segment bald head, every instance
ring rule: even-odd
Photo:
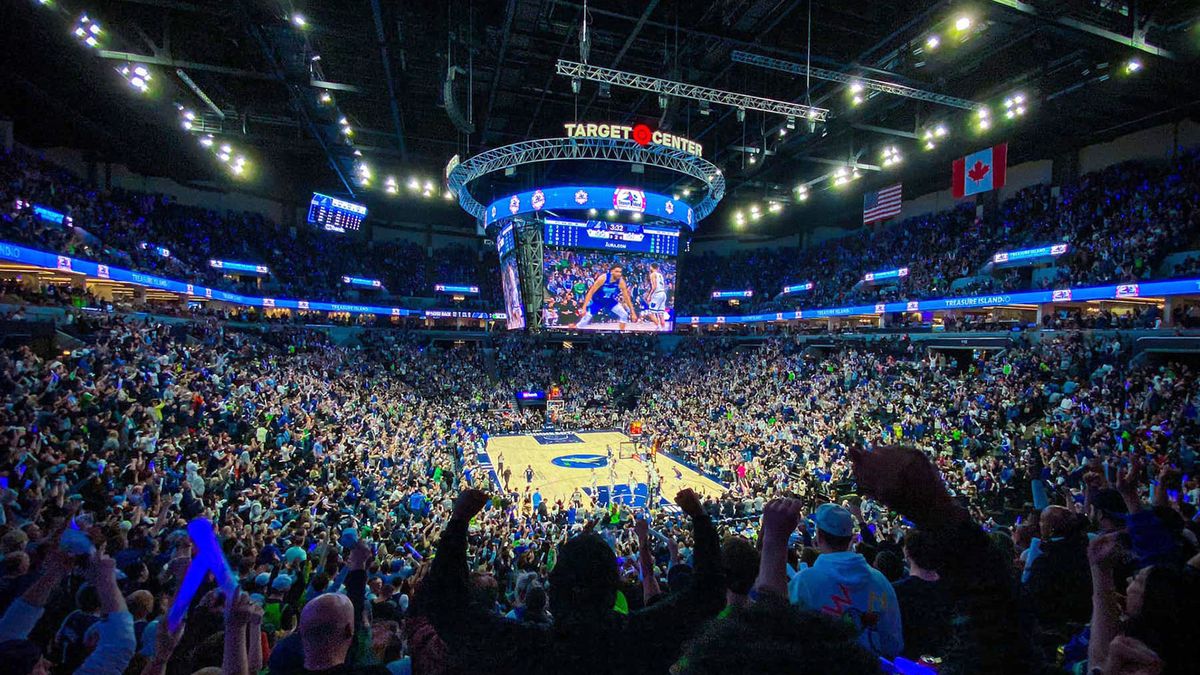
[[[327,593],[319,596],[305,605],[301,613],[299,628],[304,651],[304,667],[309,670],[322,670],[341,665],[345,660],[353,639],[354,623],[354,608],[348,597],[334,593]]]

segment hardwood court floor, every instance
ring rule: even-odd
[[[585,494],[590,495],[594,483],[600,502],[604,505],[612,495],[619,503],[645,504],[648,479],[648,465],[640,459],[618,457],[621,443],[631,440],[625,434],[617,432],[554,432],[515,435],[493,436],[488,439],[487,454],[496,475],[500,477],[500,461],[512,470],[509,488],[524,493],[527,485],[552,503],[560,499],[567,501],[577,487]],[[702,495],[719,495],[725,491],[724,486],[666,455],[658,454],[654,469],[662,479],[662,496],[669,505],[678,490],[690,487]],[[614,457],[615,480],[608,464],[606,447],[611,445]],[[533,481],[527,482],[525,472],[529,465],[533,470]],[[629,487],[631,472],[636,485],[631,495]]]

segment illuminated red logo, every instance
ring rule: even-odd
[[[632,130],[632,137],[635,142],[642,146],[648,145],[652,140],[652,131],[647,124],[636,124]]]

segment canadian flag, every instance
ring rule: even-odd
[[[952,192],[955,199],[961,198],[1003,187],[1006,177],[1007,144],[1003,143],[976,152],[954,161],[952,175]]]

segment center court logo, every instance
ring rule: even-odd
[[[571,454],[552,458],[551,463],[559,467],[575,469],[593,469],[602,468],[607,465],[607,457],[596,454]]]

